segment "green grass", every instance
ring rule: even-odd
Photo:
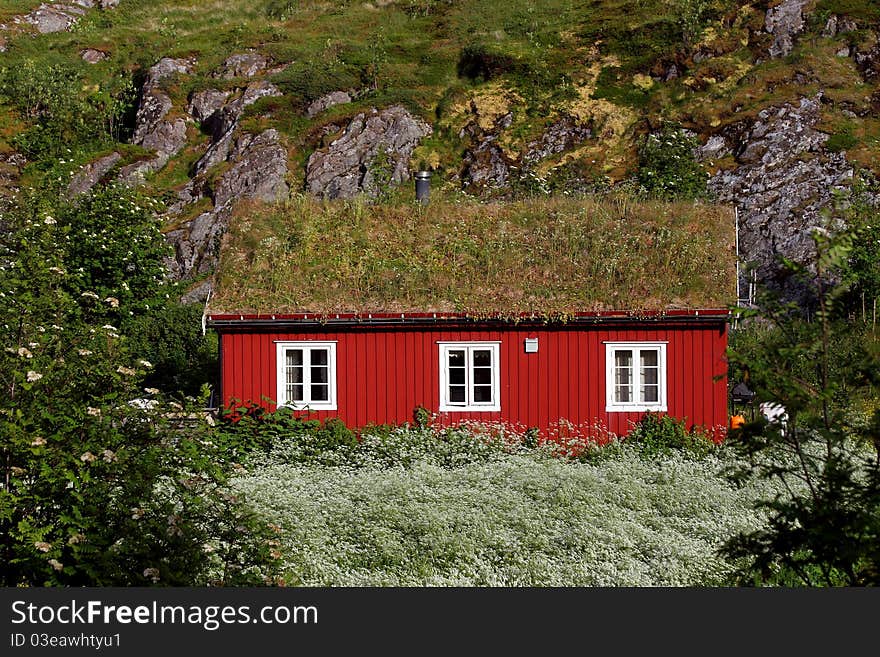
[[[278,207],[247,206],[233,222],[221,262],[212,310],[277,312],[424,311],[565,313],[604,308],[718,307],[729,303],[733,288],[733,221],[728,209],[692,203],[637,202],[622,194],[601,200],[559,198],[503,204],[444,201],[441,190],[428,206],[402,202],[370,206],[359,202],[320,203],[301,196]]]

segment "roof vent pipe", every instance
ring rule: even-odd
[[[430,189],[430,182],[431,172],[422,170],[415,173],[415,188],[416,200],[424,204],[428,204]]]

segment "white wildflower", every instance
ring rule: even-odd
[[[27,382],[32,383],[37,381],[43,378],[43,374],[30,370],[27,373],[26,378]]]
[[[28,349],[24,347],[20,347],[17,351],[17,353],[20,357],[27,358],[29,358],[28,359],[33,357],[33,355]]]
[[[100,408],[92,407],[87,407],[87,414],[91,416],[100,416],[101,414],[101,410]]]
[[[103,300],[107,303],[113,308],[118,308],[119,306],[119,301],[117,298],[113,297],[108,297]]]
[[[99,299],[99,297],[96,293],[89,291],[88,291],[81,293],[81,297],[91,298],[97,300]]]
[[[153,366],[149,361],[142,359],[141,359],[137,362],[143,367],[148,368],[152,368]]]
[[[88,356],[93,354],[93,351],[86,349],[79,349],[77,353],[81,356]]]
[[[53,558],[48,561],[48,563],[52,566],[54,570],[59,571],[63,570],[63,564],[57,560]]]
[[[131,376],[135,375],[137,372],[130,368],[122,366],[116,368],[116,372],[124,375]]]
[[[52,544],[42,541],[38,541],[33,545],[39,550],[43,552],[48,552],[52,548]]]
[[[80,458],[81,461],[90,463],[96,460],[98,458],[94,454],[89,451],[87,451],[81,455]]]

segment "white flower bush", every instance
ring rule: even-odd
[[[547,450],[512,447],[502,440],[440,445],[426,443],[426,430],[398,430],[383,440],[366,435],[367,445],[335,464],[297,461],[282,449],[257,463],[232,483],[268,521],[278,526],[288,583],[311,586],[449,586],[692,586],[722,584],[734,566],[717,555],[717,548],[735,532],[759,528],[764,519],[750,507],[760,491],[753,486],[736,489],[719,473],[732,458],[723,450],[700,459],[683,451],[649,459],[637,449],[619,445],[605,458],[582,462],[551,456]]]

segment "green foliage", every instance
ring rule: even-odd
[[[112,304],[120,321],[126,322],[130,312],[143,313],[164,302],[170,289],[165,280],[164,258],[170,256],[172,250],[160,232],[160,223],[155,214],[158,205],[152,200],[123,186],[101,187],[76,203],[60,206],[58,217],[58,232],[64,235],[66,249],[65,260],[71,275],[67,280],[71,293],[78,295],[91,291],[101,299],[115,298],[119,304]]]
[[[848,225],[852,239],[848,261],[842,269],[842,279],[846,286],[839,315],[861,318],[865,322],[874,320],[880,300],[880,210],[872,203],[864,185],[858,184],[852,191],[843,214]]]
[[[666,124],[659,133],[646,135],[640,146],[638,176],[639,183],[654,197],[668,199],[692,199],[705,197],[707,193],[707,173],[695,159],[694,150],[699,144],[698,139],[676,126]]]
[[[342,62],[334,57],[307,59],[293,63],[272,78],[274,83],[288,96],[305,107],[314,100],[333,91],[357,88],[361,80],[361,71],[355,66]]]
[[[741,583],[819,585],[877,585],[880,581],[880,413],[875,409],[868,422],[855,421],[851,408],[860,395],[875,396],[880,360],[876,339],[854,331],[848,322],[834,322],[835,307],[844,297],[845,287],[828,284],[845,267],[853,246],[853,233],[843,232],[833,237],[816,232],[815,272],[811,278],[818,304],[815,321],[805,322],[800,312],[769,297],[762,300],[760,311],[743,312],[746,317],[758,315],[769,327],[762,348],[745,353],[735,348],[728,356],[734,367],[749,374],[749,386],[756,391],[758,402],[771,401],[785,407],[786,421],[753,421],[731,435],[730,445],[744,455],[743,465],[731,472],[737,481],[752,478],[778,482],[785,491],[760,502],[770,519],[766,528],[740,534],[726,544],[724,554],[742,561]],[[806,277],[809,272],[802,266],[796,273]]]
[[[684,42],[687,46],[691,46],[698,42],[701,37],[710,0],[673,0],[672,4],[674,13],[680,25]]]
[[[80,207],[85,216],[100,209],[93,231],[78,232],[78,208],[56,208],[39,197],[26,198],[3,216],[4,229],[0,241],[0,464],[0,585],[49,585],[256,584],[274,577],[269,530],[225,487],[225,475],[207,437],[206,421],[192,406],[167,399],[155,389],[149,402],[133,402],[142,395],[142,380],[152,365],[131,349],[121,321],[159,288],[148,274],[144,280],[145,290],[136,290],[101,257],[101,245],[109,242],[112,257],[121,255],[118,230],[139,213],[123,198],[114,206],[105,195]],[[142,271],[157,270],[159,251],[148,248],[141,257],[122,255],[121,271],[134,257],[133,284]],[[93,257],[98,261],[93,268],[85,267]],[[112,229],[102,234],[104,223]]]
[[[662,454],[668,454],[675,450],[686,450],[696,455],[704,455],[711,451],[715,446],[711,438],[699,430],[688,431],[684,420],[679,420],[662,413],[647,413],[643,417],[626,436],[626,440],[639,446],[643,453],[650,457]]]
[[[607,66],[602,68],[597,78],[592,96],[597,99],[606,99],[616,104],[638,108],[644,108],[650,101],[650,95],[648,91],[635,87],[623,73],[619,67]]]
[[[203,333],[201,327],[203,307],[199,304],[182,304],[170,298],[167,302],[133,318],[128,323],[129,347],[154,365],[144,380],[144,385],[172,392],[195,396],[205,383],[215,382],[218,378],[218,344],[216,335],[212,332]]]
[[[307,414],[283,407],[271,412],[258,404],[250,402],[232,405],[223,411],[221,423],[216,430],[214,439],[229,460],[240,461],[284,448],[294,462],[339,458],[338,454],[345,455],[358,444],[355,434],[338,419],[330,418],[324,421],[308,418]]]
[[[849,132],[838,132],[831,135],[825,143],[826,149],[832,152],[839,152],[848,150],[855,146],[859,143],[858,139]]]
[[[0,69],[0,94],[5,102],[13,106],[30,126],[14,137],[15,146],[31,159],[53,158],[82,145],[93,145],[122,140],[126,133],[125,117],[132,112],[136,99],[136,92],[130,80],[119,78],[108,79],[103,88],[99,85],[88,85],[78,69],[72,65],[59,63],[48,64],[28,59],[18,66]]]
[[[286,20],[292,17],[296,12],[300,4],[299,0],[269,0],[266,4],[265,9],[265,13],[267,17],[277,20]]]

